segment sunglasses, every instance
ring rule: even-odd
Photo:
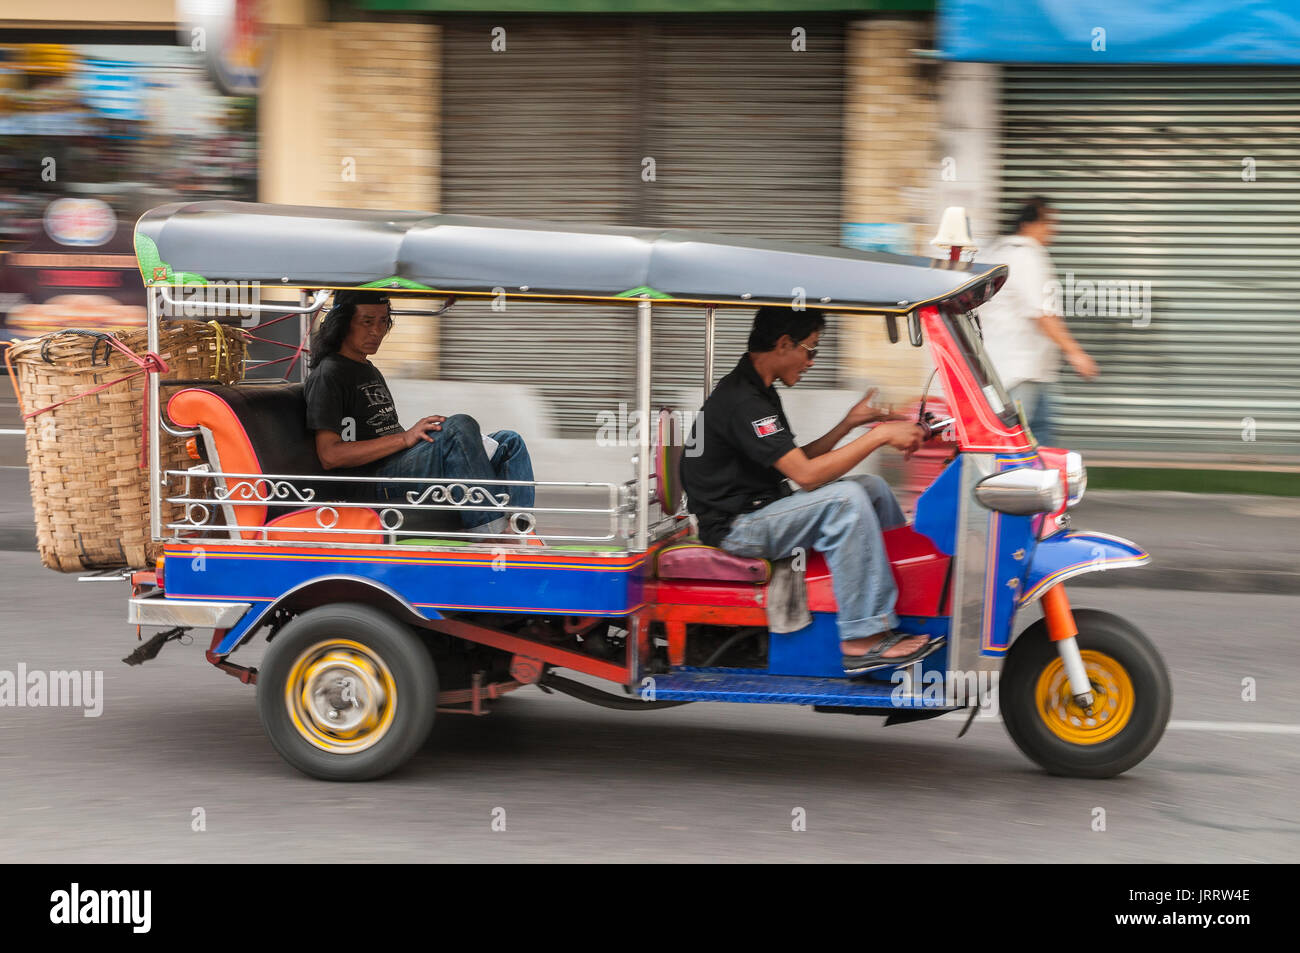
[[[809,360],[815,360],[819,349],[815,347],[809,347],[799,342],[799,346],[805,349],[809,354]]]

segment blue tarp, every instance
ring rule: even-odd
[[[944,59],[967,61],[1115,64],[1164,63],[1197,64],[1300,64],[1300,0],[940,0],[939,43]]]

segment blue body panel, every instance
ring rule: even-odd
[[[956,552],[956,524],[958,508],[957,503],[962,477],[963,459],[959,454],[917,499],[913,524],[914,531],[928,537],[939,551],[950,557]]]
[[[788,676],[809,676],[843,678],[842,657],[835,613],[813,612],[813,623],[793,633],[770,633],[769,638],[768,668],[762,674]],[[901,617],[897,631],[947,635],[949,621],[945,618]],[[942,649],[925,662],[940,658],[944,655]]]
[[[1003,656],[1011,644],[1016,609],[1020,603],[1020,593],[1024,591],[1025,576],[1032,562],[1036,541],[1033,529],[1034,518],[989,511],[987,531],[980,650],[981,655]],[[1041,469],[1042,464],[1036,452],[997,455],[995,465],[998,472],[1025,467]]]
[[[1038,598],[1048,589],[1064,580],[1084,573],[1143,565],[1150,561],[1149,554],[1130,541],[1105,534],[1083,531],[1064,531],[1037,542],[1022,591],[1021,605]]]
[[[213,547],[169,547],[166,552],[166,591],[169,599],[223,600],[251,602],[254,608],[228,633],[217,652],[230,652],[270,605],[295,588],[326,577],[360,579],[383,587],[428,619],[440,618],[440,610],[497,611],[555,615],[626,616],[643,604],[642,571],[645,555],[598,557],[585,553],[539,553],[521,550],[488,553],[387,551],[358,555],[321,548]]]

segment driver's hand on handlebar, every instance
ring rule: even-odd
[[[853,428],[880,421],[899,420],[906,419],[899,415],[893,414],[889,408],[877,406],[874,402],[875,398],[878,393],[878,388],[871,388],[862,399],[851,408],[844,418],[844,423]]]
[[[437,431],[441,429],[442,423],[447,419],[443,415],[433,415],[422,418],[412,427],[405,432],[405,444],[407,448],[414,447],[421,439],[432,443],[434,439],[427,434],[431,431]]]
[[[887,445],[903,452],[906,458],[921,447],[926,438],[926,432],[921,426],[914,422],[898,421],[890,421],[877,426],[874,432],[884,437]]]

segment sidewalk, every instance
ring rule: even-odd
[[[1152,556],[1150,565],[1134,569],[1086,574],[1071,581],[1071,585],[1096,586],[1118,585],[1165,589],[1300,594],[1300,498],[1291,497],[1100,490],[1087,492],[1082,502],[1072,512],[1072,528],[1099,531],[1126,538],[1144,547]]]
[[[1072,513],[1072,528],[1095,530],[1130,539],[1151,552],[1152,563],[1141,568],[1085,574],[1071,581],[1074,586],[1127,586],[1158,589],[1300,594],[1300,498],[1104,490],[1088,492]],[[31,551],[35,557],[34,524],[25,468],[0,468],[0,550]]]

